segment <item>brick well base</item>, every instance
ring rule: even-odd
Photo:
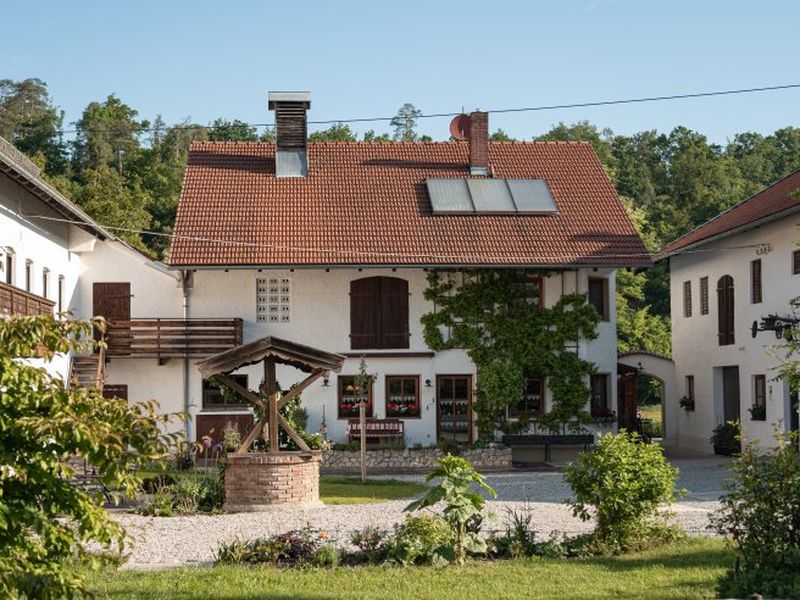
[[[225,482],[226,498],[224,508],[227,512],[256,512],[287,508],[320,506],[319,493],[319,474],[320,452],[282,452],[277,454],[263,453],[229,454],[226,459]]]

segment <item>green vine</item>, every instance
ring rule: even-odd
[[[553,306],[539,310],[540,298],[532,281],[537,277],[545,278],[548,273],[541,271],[513,269],[463,271],[463,281],[456,286],[454,271],[429,271],[425,298],[434,303],[434,310],[421,318],[426,344],[434,350],[465,349],[477,368],[477,386],[473,407],[476,413],[479,438],[490,440],[496,429],[506,426],[506,407],[523,396],[526,377],[545,377],[553,395],[553,409],[538,419],[538,425],[552,432],[577,429],[592,421],[585,409],[590,393],[586,380],[595,370],[594,364],[580,358],[573,348],[577,339],[596,339],[598,316],[583,294],[564,295]]]

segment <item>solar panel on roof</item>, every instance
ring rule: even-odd
[[[558,211],[554,199],[545,180],[539,179],[508,179],[506,182],[517,209],[520,212],[526,212],[549,213]]]
[[[504,179],[468,179],[467,184],[475,208],[475,212],[515,212],[516,208],[508,187]]]
[[[428,179],[426,183],[434,212],[453,213],[474,212],[475,208],[471,199],[466,180],[462,179]]]
[[[556,212],[557,208],[546,181],[539,179],[428,179],[426,183],[434,213],[529,213],[544,214]]]

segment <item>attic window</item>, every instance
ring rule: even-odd
[[[426,183],[433,211],[437,214],[468,214],[472,213],[485,214],[511,213],[528,214],[549,214],[557,212],[557,208],[547,183],[541,179],[428,179]]]

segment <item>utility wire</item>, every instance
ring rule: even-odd
[[[584,108],[679,100],[758,93],[796,89],[800,88],[800,83],[778,85],[689,93],[632,98],[546,105],[510,108],[491,109],[484,111],[491,114],[499,114],[548,111],[579,108]],[[397,115],[393,116],[314,120],[307,121],[311,125],[328,125],[354,123],[391,122]],[[231,122],[224,125],[178,125],[158,127],[135,128],[135,133],[175,130],[195,130],[200,129],[211,130],[229,127]],[[59,133],[66,134],[82,132],[107,133],[124,133],[114,129],[89,128],[85,129],[62,129]],[[440,112],[415,115],[417,119],[441,118],[458,116],[463,112]],[[235,124],[248,127],[270,129],[275,127],[275,123],[245,123],[240,121]]]
[[[244,247],[284,251],[317,252],[334,255],[339,254],[383,258],[394,257],[442,260],[465,260],[480,261],[489,263],[513,260],[524,262],[552,260],[562,261],[580,259],[617,258],[654,258],[658,253],[594,254],[590,256],[543,255],[539,256],[511,256],[505,255],[495,256],[474,254],[470,255],[421,253],[364,251],[319,247],[313,247],[266,243],[180,235],[164,232],[98,224],[102,229],[165,238],[172,240],[198,242],[206,244],[214,244],[220,247]],[[694,249],[681,251],[685,253],[703,253],[758,248],[764,244],[750,244],[706,249]],[[79,225],[86,225],[85,221],[29,214],[23,217]]]

